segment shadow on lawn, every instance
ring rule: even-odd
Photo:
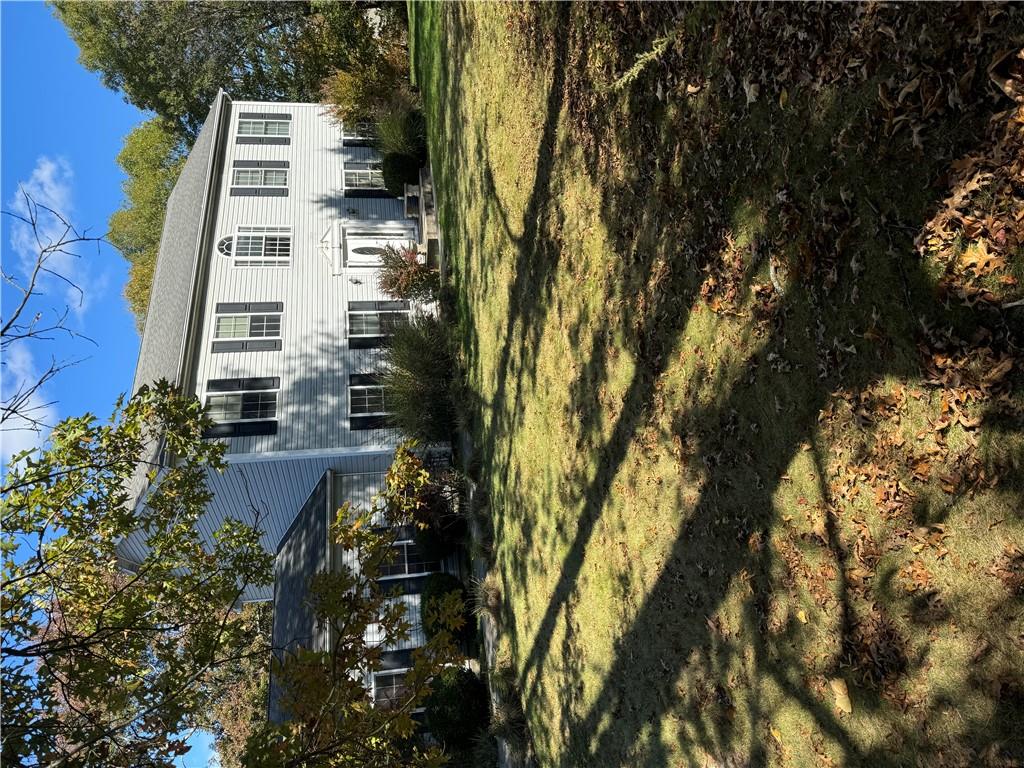
[[[557,688],[565,767],[623,764],[660,768],[672,760],[654,723],[677,722],[684,756],[694,765],[710,754],[721,765],[766,765],[772,743],[760,690],[769,680],[809,714],[822,732],[838,744],[847,765],[900,765],[913,755],[936,753],[927,729],[933,710],[912,726],[900,719],[884,745],[867,753],[852,737],[845,722],[808,685],[800,657],[769,637],[765,622],[778,568],[771,547],[751,548],[751,538],[767,541],[777,517],[772,499],[800,446],[813,443],[820,413],[839,390],[859,393],[884,376],[918,379],[918,317],[935,326],[954,326],[963,339],[984,327],[1005,345],[1019,345],[1021,328],[1002,312],[952,310],[935,301],[933,282],[913,253],[905,222],[920,222],[943,195],[934,182],[948,161],[975,146],[942,133],[970,135],[989,115],[973,114],[960,131],[950,124],[962,116],[940,118],[932,133],[947,144],[927,157],[868,128],[860,145],[837,149],[833,139],[847,115],[874,97],[871,80],[822,110],[809,100],[801,117],[761,104],[749,120],[713,126],[716,116],[735,113],[724,94],[670,116],[639,80],[623,107],[608,93],[596,95],[587,126],[588,170],[604,191],[601,216],[616,239],[614,257],[622,261],[607,300],[626,299],[624,314],[579,323],[569,334],[594,352],[570,386],[569,418],[578,426],[581,447],[599,467],[592,481],[572,477],[558,492],[568,510],[582,505],[564,562],[547,564],[559,577],[529,647],[515,647],[526,701],[541,708],[537,688],[554,653],[570,666],[580,664],[574,644],[581,620],[572,610],[584,559],[615,479],[639,430],[648,425],[657,380],[675,361],[675,346],[701,301],[700,285],[725,248],[741,206],[766,212],[762,241],[815,244],[811,269],[801,270],[796,249],[783,250],[796,277],[779,300],[770,334],[756,341],[742,371],[714,371],[717,401],[676,415],[674,435],[693,448],[689,463],[703,469],[701,490],[657,579],[616,645],[616,656],[589,711],[571,721],[583,694],[568,678]],[[482,473],[506,491],[505,515],[534,504],[515,471],[509,438],[522,423],[525,387],[536,380],[541,333],[553,305],[552,286],[563,255],[557,236],[560,200],[552,180],[573,133],[559,138],[560,120],[572,122],[580,91],[587,89],[586,22],[608,10],[560,5],[542,9],[544,30],[524,54],[551,73],[544,120],[537,137],[537,176],[520,221],[502,208],[490,166],[486,130],[445,145],[443,179],[480,168],[470,187],[488,201],[481,220],[444,222],[466,251],[458,274],[460,313],[471,322],[470,292],[507,291],[509,313],[500,342],[493,399],[475,429],[484,450]],[[997,740],[1020,755],[1020,691],[996,687],[988,721],[967,722],[960,745],[980,752]],[[611,339],[623,334],[637,365],[608,439],[597,394],[607,382]],[[518,253],[513,278],[506,287],[470,270],[494,217]],[[851,642],[854,623],[845,572],[846,550],[830,508],[823,547],[839,573],[843,645]],[[751,578],[742,634],[726,637],[710,621],[743,571]],[[447,64],[436,92],[449,130],[459,129],[462,60]],[[700,710],[687,710],[676,684],[684,669],[709,683]],[[886,330],[885,343],[857,342],[855,356],[834,342],[877,325]],[[677,186],[642,170],[673,156],[682,160]],[[449,35],[466,36],[471,11],[459,5],[448,12]],[[853,689],[857,709],[879,707],[878,691]],[[505,562],[510,577],[524,584],[536,564]],[[745,712],[737,711],[730,689],[736,683],[750,690]],[[615,146],[618,164],[637,169],[636,178],[622,182],[607,147]],[[843,35],[845,13],[837,9],[823,37]],[[812,445],[823,498],[829,497],[820,447]],[[844,297],[855,279],[871,302],[849,303]],[[464,339],[469,367],[479,360],[476,338],[469,331]],[[631,45],[628,9],[616,40]],[[559,622],[566,623],[562,648],[549,647]],[[778,359],[797,361],[797,372],[775,370]],[[642,52],[651,35],[635,34],[631,43]],[[530,541],[529,515],[514,520]],[[852,255],[867,266],[859,276],[849,268]],[[664,8],[665,28],[675,23],[676,8]],[[748,660],[748,679],[729,680]],[[918,668],[925,659],[905,658],[906,669]],[[872,230],[878,210],[890,221]],[[748,292],[754,269],[750,268],[741,290]]]

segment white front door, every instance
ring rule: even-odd
[[[379,266],[384,249],[388,247],[399,249],[407,247],[414,242],[414,233],[406,229],[370,229],[364,228],[346,228],[344,237],[346,265],[350,267],[374,267]]]

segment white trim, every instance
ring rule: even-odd
[[[265,462],[299,460],[322,457],[329,458],[342,458],[347,456],[366,455],[393,455],[396,446],[365,445],[338,449],[334,448],[322,449],[306,449],[286,451],[229,454],[224,457],[229,463],[244,464]],[[374,472],[364,473],[338,473],[348,477],[351,474],[382,474],[387,470],[383,470],[379,473]]]
[[[217,248],[219,257],[230,259],[232,268],[246,269],[251,268],[268,269],[288,269],[292,266],[294,259],[295,238],[293,228],[289,225],[260,224],[262,225],[237,225],[234,230],[218,239],[218,244],[228,237],[232,238],[230,254],[226,255]],[[264,239],[261,244],[261,254],[258,258],[246,257],[239,257],[237,250],[239,236],[259,236]],[[287,263],[273,263],[285,261],[282,257],[270,257],[266,256],[265,241],[266,236],[288,237],[288,252]],[[248,263],[240,264],[239,261]]]

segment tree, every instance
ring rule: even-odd
[[[266,719],[269,690],[270,655],[273,611],[270,602],[256,602],[244,605],[243,613],[247,613],[259,631],[252,636],[251,654],[241,654],[214,674],[214,692],[209,709],[202,724],[203,728],[213,734],[220,768],[242,768],[246,746],[251,735],[258,730]]]
[[[268,724],[250,738],[245,765],[258,768],[311,768],[315,766],[426,767],[442,765],[444,757],[438,748],[417,743],[412,713],[430,692],[430,682],[447,666],[460,660],[452,635],[464,626],[463,605],[455,593],[437,603],[435,614],[427,618],[439,629],[426,645],[413,651],[411,666],[401,685],[373,702],[361,675],[379,669],[382,649],[406,640],[412,628],[404,613],[404,604],[377,582],[382,567],[392,556],[397,526],[412,524],[412,513],[419,505],[415,492],[429,479],[423,466],[406,445],[399,448],[376,510],[356,511],[346,503],[339,511],[332,533],[338,545],[356,553],[357,567],[316,574],[310,583],[309,600],[319,621],[330,628],[331,646],[324,652],[301,650],[275,662],[275,675],[280,694],[279,705],[291,718],[283,725]],[[390,528],[374,527],[382,514]],[[367,641],[372,624],[379,642]]]
[[[36,300],[42,296],[42,284],[49,278],[62,283],[81,296],[81,290],[60,268],[65,259],[78,257],[77,247],[86,244],[99,246],[103,238],[91,237],[75,228],[62,214],[38,202],[24,189],[14,209],[2,212],[23,226],[22,233],[13,235],[14,240],[22,239],[25,254],[33,253],[22,266],[22,270],[2,268],[0,277],[15,290],[16,300],[4,308],[10,312],[0,319],[0,353],[7,376],[19,376],[8,367],[19,347],[29,342],[48,341],[59,335],[87,339],[67,324],[70,308],[66,303],[62,309],[41,309]],[[39,397],[43,387],[61,371],[80,361],[72,359],[59,360],[51,356],[51,363],[43,372],[10,382],[0,404],[0,431],[31,430],[38,433],[50,425],[43,423],[50,404]]]
[[[128,134],[117,160],[127,176],[123,184],[125,200],[124,205],[111,216],[107,238],[130,263],[129,276],[124,292],[140,330],[144,325],[168,199],[186,159],[185,146],[170,122],[161,118],[155,118],[140,124]]]
[[[239,99],[316,101],[321,80],[331,71],[358,57],[371,45],[375,34],[364,7],[357,3],[265,2],[188,2],[181,0],[162,2],[71,2],[59,0],[53,6],[80,49],[80,62],[88,69],[99,72],[105,85],[123,93],[126,101],[169,120],[185,137],[194,137],[220,87]]]
[[[110,424],[100,424],[90,415],[67,419],[53,428],[48,447],[36,458],[28,451],[16,456],[2,490],[0,549],[3,561],[0,641],[3,645],[2,761],[11,765],[166,765],[188,748],[177,735],[198,724],[216,691],[217,671],[252,652],[253,620],[234,608],[247,585],[270,583],[270,557],[260,544],[257,515],[250,523],[227,520],[209,543],[202,540],[195,526],[211,497],[206,485],[206,472],[223,468],[223,446],[200,438],[210,423],[196,398],[182,396],[164,381],[118,404]],[[147,555],[138,563],[121,562],[115,544],[132,534],[145,536]],[[148,467],[145,460],[158,440],[176,460],[167,468]],[[147,487],[143,502],[135,505],[136,489]]]

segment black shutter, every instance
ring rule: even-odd
[[[387,415],[379,415],[375,416],[350,416],[350,429],[354,431],[360,430],[381,429],[385,429],[393,426],[391,417]]]
[[[207,380],[207,392],[229,392],[253,390],[268,390],[280,388],[280,377],[252,377],[248,378],[214,379]]]
[[[375,374],[351,374],[349,377],[350,386],[364,386],[381,385],[381,378],[380,374],[373,373]]]
[[[203,438],[220,438],[249,436],[272,435],[276,434],[278,430],[278,422],[274,420],[267,420],[263,421],[241,422],[217,424],[203,432]]]
[[[239,112],[239,119],[270,120],[291,120],[293,116],[289,113],[278,113],[256,112]]]
[[[290,161],[260,160],[235,160],[232,164],[234,168],[257,168],[280,169],[286,169],[290,167]]]
[[[236,139],[236,144],[263,145],[290,145],[290,137],[280,136],[238,136]]]
[[[343,197],[352,199],[355,198],[389,198],[394,197],[390,192],[385,189],[359,188],[345,188]]]
[[[348,303],[348,311],[408,311],[410,308],[410,302],[406,301],[353,301]]]
[[[349,349],[373,349],[383,347],[387,337],[381,336],[362,336],[360,337],[349,337]]]
[[[264,312],[283,312],[284,307],[283,302],[233,302],[229,303],[217,303],[214,311],[218,314],[241,313],[251,312],[255,313]]]

